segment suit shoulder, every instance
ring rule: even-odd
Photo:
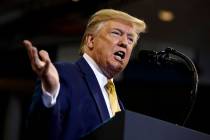
[[[60,69],[65,68],[69,68],[74,67],[75,64],[73,63],[60,61],[59,62],[55,62],[54,64],[56,68]]]

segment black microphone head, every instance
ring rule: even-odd
[[[157,58],[157,52],[152,50],[140,50],[138,54],[138,61],[143,64],[156,64]]]

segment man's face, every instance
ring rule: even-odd
[[[111,78],[120,72],[125,68],[128,63],[137,36],[134,31],[135,31],[131,24],[126,23],[128,22],[118,20],[112,21],[111,20],[104,23],[99,31],[94,35],[89,36],[87,45],[89,49],[90,50],[88,54],[93,58],[105,75],[109,78]]]

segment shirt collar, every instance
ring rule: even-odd
[[[83,56],[84,58],[87,62],[93,71],[99,83],[100,87],[103,87],[107,84],[108,80],[107,78],[103,73],[99,67],[96,63],[88,54],[84,53]],[[113,80],[112,78],[111,80]]]

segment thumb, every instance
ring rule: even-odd
[[[47,63],[50,63],[51,62],[48,52],[44,50],[40,50],[42,51],[39,51],[39,53],[41,60]]]

